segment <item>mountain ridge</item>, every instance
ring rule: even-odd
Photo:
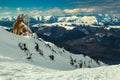
[[[87,67],[96,67],[100,66],[105,65],[104,63],[98,60],[99,61],[96,61],[87,56],[81,55],[76,55],[72,54],[64,49],[65,48],[60,48],[49,42],[45,42],[44,40],[40,39],[35,39],[31,37],[24,37],[16,35],[13,34],[6,31],[0,27],[0,34],[4,34],[4,36],[0,41],[2,43],[0,47],[0,54],[7,57],[10,57],[17,60],[22,60],[26,62],[29,57],[31,57],[32,63],[36,65],[45,67],[50,68],[64,70],[69,70],[78,68]],[[36,43],[39,47],[36,48]],[[25,46],[26,48],[24,51]]]
[[[63,22],[70,22],[81,23],[90,24],[105,25],[117,25],[115,24],[119,25],[120,19],[120,17],[112,16],[106,16],[108,17],[104,16],[91,16],[93,15],[89,16],[68,16],[62,17],[64,16],[57,16],[51,15],[49,16],[31,16],[30,18],[30,22],[33,23],[48,23]],[[16,16],[8,16],[4,17],[0,17],[0,22],[1,22],[4,21],[2,22],[8,21],[13,22],[15,20]]]

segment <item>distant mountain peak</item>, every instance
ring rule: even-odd
[[[50,15],[46,16],[38,15],[34,15],[36,16],[31,16],[30,18],[30,22],[35,23],[48,23],[63,22],[76,22],[74,23],[78,22],[76,23],[92,24],[97,24],[101,25],[102,23],[102,25],[113,24],[111,25],[116,24],[118,25],[120,21],[120,17],[118,16],[100,16],[96,15],[86,16],[75,16],[77,15],[69,16],[58,16]],[[13,22],[16,18],[17,17],[12,16],[7,16],[5,17],[0,17],[0,21],[8,22],[7,21]]]

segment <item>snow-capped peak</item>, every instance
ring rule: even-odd
[[[30,17],[33,18],[37,21],[42,21],[43,20],[43,16],[41,16],[38,15]]]
[[[7,16],[3,17],[0,17],[0,21],[14,21],[16,17],[17,16]]]
[[[53,16],[49,15],[51,16],[46,16],[43,18],[47,21],[48,20],[51,20],[49,19]]]
[[[85,16],[81,18],[81,21],[84,23],[93,24],[97,23],[97,20],[95,16]]]

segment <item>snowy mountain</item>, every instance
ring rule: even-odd
[[[98,60],[99,61],[96,61],[87,56],[83,55],[76,55],[72,54],[64,49],[65,48],[60,48],[49,42],[47,42],[41,39],[37,39],[30,37],[26,37],[15,35],[6,31],[1,27],[0,28],[0,36],[3,38],[0,38],[0,79],[3,80],[46,80],[70,80],[113,80],[119,80],[120,78],[119,76],[120,72],[120,65],[110,66],[104,66],[105,64]],[[88,69],[91,67],[97,67],[102,65],[103,67]],[[90,67],[88,68],[84,68],[81,67]],[[82,68],[81,70],[78,68]],[[31,56],[31,60],[30,58]]]
[[[97,15],[91,16],[63,16],[65,17],[58,16],[54,16],[50,15],[52,16],[34,16],[30,17],[30,28],[32,28],[33,32],[36,32],[39,36],[39,37],[51,42],[61,47],[61,46],[68,50],[72,47],[72,52],[78,54],[83,53],[81,54],[86,54],[92,57],[92,58],[99,59],[109,64],[118,64],[120,61],[119,56],[118,58],[120,51],[119,52],[120,46],[120,39],[119,35],[120,29],[119,25],[115,23],[119,23],[120,19],[120,17],[118,16],[113,16],[115,17],[109,16],[95,16]],[[11,27],[12,29],[14,19],[17,19],[14,17],[7,17],[5,21],[4,18],[6,17],[1,17],[0,20],[0,25],[6,29],[6,30],[11,31]],[[98,36],[100,35],[95,35],[98,33],[106,35],[102,38]],[[91,48],[90,44],[91,45],[94,45],[95,48]],[[107,55],[105,56],[101,55],[103,54]],[[109,60],[108,58],[107,54],[108,56],[109,54]],[[115,24],[117,25],[113,25],[113,23]],[[82,41],[84,40],[85,42]],[[74,41],[74,45],[73,43]],[[110,24],[112,25],[109,25]],[[100,47],[97,47],[98,46]],[[117,54],[114,54],[115,53]],[[114,62],[111,62],[112,61]]]
[[[118,16],[99,16],[95,15],[85,16],[63,16],[65,17],[61,16],[53,16],[55,15],[44,16],[40,15],[42,16],[32,16],[30,17],[37,21],[45,21],[60,22],[80,22],[85,23],[83,22],[87,23],[91,23],[104,22],[112,22],[110,21],[115,22],[119,22],[120,21],[120,17]],[[15,16],[6,16],[2,17],[1,15],[0,20],[1,21],[12,21],[17,17]]]
[[[10,22],[15,21],[15,18],[17,17],[13,16],[8,16],[4,17],[0,17],[0,21],[12,21]]]
[[[57,16],[52,15],[48,16],[31,16],[30,19],[30,23],[32,23],[32,25],[38,24],[42,25],[41,24],[46,26],[61,25],[59,26],[64,27],[69,30],[69,29],[73,29],[73,25],[75,28],[75,26],[84,25],[82,26],[87,25],[85,26],[89,25],[92,25],[94,27],[99,27],[103,26],[101,27],[106,27],[110,25],[113,26],[119,26],[120,24],[120,17],[118,16],[97,16],[99,15],[95,16],[97,15],[82,16]],[[16,18],[16,16],[8,16],[4,17],[0,17],[0,25],[3,26],[12,26],[12,25]],[[68,27],[70,28],[67,28]]]
[[[76,54],[86,54],[92,57],[92,58],[101,60],[108,64],[119,64],[120,62],[120,57],[119,59],[120,54],[120,50],[119,52],[120,46],[120,26],[116,26],[100,27],[91,27],[91,25],[72,25],[68,23],[65,23],[65,25],[54,23],[45,25],[40,24],[43,26],[38,25],[34,25],[34,26],[38,26],[40,27],[32,27],[32,31],[33,29],[38,35],[38,37],[42,38],[47,41],[49,41],[57,45],[58,46],[63,47],[71,52],[75,53]],[[61,26],[65,26],[66,27],[61,27]],[[48,26],[51,25],[53,26]]]
[[[96,61],[87,56],[81,55],[76,55],[72,54],[64,49],[65,48],[60,48],[49,42],[45,42],[45,41],[41,39],[27,38],[20,36],[15,35],[11,33],[7,32],[1,28],[0,27],[0,32],[1,36],[3,36],[3,38],[0,39],[0,42],[4,44],[1,44],[0,49],[0,53],[5,56],[14,58],[15,59],[26,60],[26,58],[30,57],[31,54],[32,58],[33,64],[39,65],[45,67],[47,67],[55,69],[66,70],[85,67],[97,67],[105,64],[100,61]],[[50,56],[53,56],[54,58],[55,59],[51,60]],[[22,48],[26,47],[27,49],[27,51],[26,51]],[[35,45],[36,47],[36,44],[39,49],[36,50]],[[4,36],[2,35],[4,34]]]
[[[87,16],[79,17],[75,16],[65,17],[51,16],[45,16],[39,21],[47,23],[61,22],[73,22],[82,23],[93,24],[97,23],[97,20],[95,16]],[[38,20],[37,18],[36,21]],[[34,19],[34,16],[33,17]],[[38,18],[39,18],[39,17],[38,16]]]

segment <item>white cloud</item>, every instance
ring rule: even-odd
[[[64,12],[67,13],[73,14],[76,13],[80,12],[80,9],[78,8],[74,9],[65,9]]]
[[[25,10],[31,15],[31,16],[35,16],[44,15],[42,16],[50,15],[63,16],[67,14],[77,14],[81,12],[92,12],[96,10],[96,8],[82,8],[68,9],[63,9],[63,10],[59,8],[56,7],[54,8],[44,10],[36,9],[38,8],[30,9]],[[17,11],[21,11],[21,8],[18,8]],[[28,10],[29,11],[27,11],[27,10]]]
[[[82,12],[93,12],[97,9],[94,7],[92,8],[81,8],[69,9],[64,9],[63,11],[66,13],[72,14],[76,14]]]
[[[51,8],[53,9],[49,9],[44,12],[46,15],[55,15],[59,16],[64,15],[63,11],[61,9],[57,8]]]
[[[63,10],[62,10],[58,8],[51,8],[53,9],[49,9],[42,11],[44,10],[36,9],[28,9],[30,14],[30,15],[35,16],[44,15],[42,16],[53,15],[60,16],[64,15],[64,14]]]
[[[18,7],[20,8],[16,8],[18,14],[22,13],[22,8]]]
[[[1,14],[6,15],[8,15],[12,13],[10,12],[4,12]]]
[[[40,10],[34,9],[30,11],[30,14],[33,15],[41,15],[42,13],[42,11]]]

